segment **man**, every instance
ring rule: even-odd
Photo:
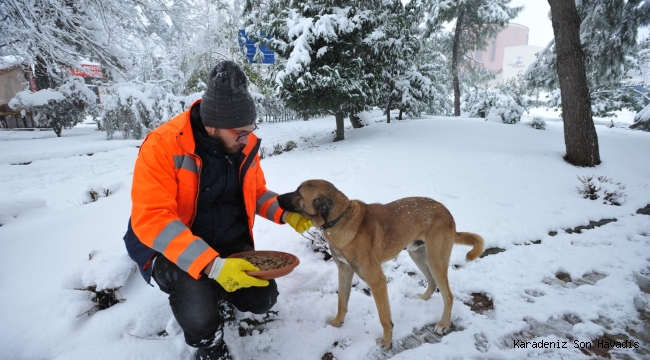
[[[132,192],[132,213],[124,239],[130,256],[136,263],[148,284],[152,276],[162,291],[168,294],[172,312],[184,332],[186,343],[197,349],[196,359],[232,359],[223,338],[224,317],[231,305],[239,310],[259,314],[267,312],[275,303],[278,295],[276,283],[248,276],[245,271],[260,270],[243,259],[227,259],[230,254],[254,249],[252,230],[256,214],[280,224],[287,222],[300,233],[312,226],[311,221],[295,213],[284,212],[278,205],[276,193],[267,190],[258,152],[260,141],[254,134],[256,114],[254,101],[247,88],[247,78],[234,62],[222,61],[211,71],[207,91],[189,109],[152,131],[143,142],[134,168]]]

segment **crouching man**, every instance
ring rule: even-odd
[[[206,92],[187,110],[152,131],[143,142],[134,169],[132,189],[132,212],[124,240],[130,256],[137,264],[147,283],[153,278],[163,292],[168,294],[172,312],[183,331],[187,345],[197,348],[196,358],[227,360],[232,358],[223,338],[224,318],[232,305],[242,312],[265,313],[275,304],[278,294],[276,283],[248,276],[245,272],[260,270],[243,259],[226,258],[231,254],[254,249],[253,230],[255,215],[259,215],[279,224],[288,223],[300,233],[312,226],[311,221],[298,214],[284,211],[278,205],[275,193],[267,189],[258,154],[260,140],[254,135],[256,115],[255,104],[248,90],[246,76],[234,62],[222,61],[211,71]]]

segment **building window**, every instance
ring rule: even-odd
[[[493,63],[495,61],[496,49],[496,35],[492,40],[492,46],[490,59]]]
[[[476,52],[476,61],[480,63],[481,61],[482,63],[482,51],[480,50]]]

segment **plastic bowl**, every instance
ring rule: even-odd
[[[293,270],[300,262],[298,258],[294,255],[289,253],[277,251],[270,251],[263,250],[259,251],[250,251],[242,252],[230,255],[228,258],[240,258],[247,254],[257,254],[276,257],[279,257],[288,261],[290,263],[281,268],[277,269],[262,271],[256,271],[246,272],[248,275],[262,279],[269,280],[281,277],[286,275],[293,271]]]

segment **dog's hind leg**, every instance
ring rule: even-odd
[[[409,255],[414,262],[425,277],[428,283],[427,290],[422,294],[419,297],[424,300],[428,300],[434,292],[436,288],[436,283],[433,277],[429,268],[427,259],[426,248],[422,240],[418,240],[406,246],[407,251]]]
[[[350,294],[352,281],[354,274],[353,268],[348,264],[334,257],[338,270],[338,281],[339,285],[338,296],[338,309],[336,317],[329,324],[337,328],[341,326],[345,318],[348,309],[348,305]]]
[[[448,278],[448,270],[450,257],[453,244],[454,234],[449,231],[441,231],[433,234],[433,241],[426,243],[434,245],[427,248],[427,252],[428,264],[443,299],[444,307],[441,318],[434,328],[434,332],[438,334],[443,334],[447,332],[451,325],[451,312],[453,304],[453,295],[450,288]]]

